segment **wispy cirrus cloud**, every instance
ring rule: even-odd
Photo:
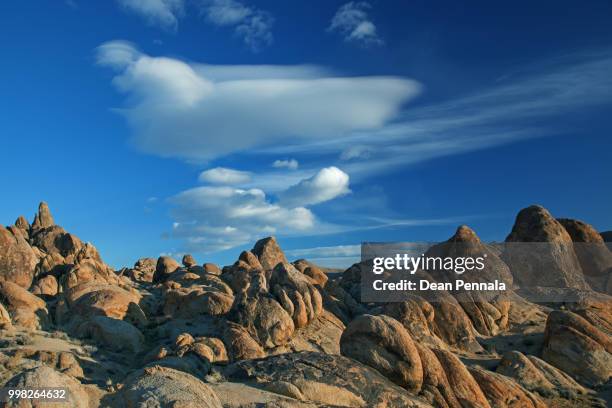
[[[318,247],[294,249],[285,251],[285,254],[291,259],[304,258],[320,266],[336,268],[346,268],[351,265],[360,261],[361,255],[361,245],[339,245],[335,246]]]
[[[148,24],[160,27],[170,31],[175,31],[178,26],[178,20],[183,13],[185,5],[183,0],[117,0],[119,5],[126,10],[140,16],[146,20]]]
[[[370,3],[363,1],[351,1],[341,6],[337,11],[333,17],[330,25],[327,31],[340,33],[346,42],[355,42],[365,46],[383,45],[384,41],[380,37],[377,32],[377,28],[368,15],[368,11],[371,7]]]
[[[171,32],[176,32],[178,28],[180,19],[187,14],[185,9],[193,7],[198,10],[208,23],[221,27],[231,27],[235,35],[240,38],[250,50],[257,52],[273,43],[273,37],[272,28],[274,24],[274,18],[271,13],[253,6],[248,5],[238,0],[202,0],[190,2],[183,0],[116,0],[120,7],[128,12],[138,15],[146,21],[149,25],[158,27]]]
[[[272,27],[274,23],[274,19],[271,13],[245,4],[236,0],[205,0],[200,3],[201,11],[208,22],[218,26],[233,27],[236,35],[239,36],[250,49],[256,52],[273,43]]]
[[[532,138],[545,137],[566,132],[568,118],[586,108],[601,106],[612,101],[612,51],[605,50],[600,52],[580,53],[557,58],[521,70],[487,88],[477,90],[467,95],[436,103],[405,110],[400,116],[379,128],[353,132],[336,138],[324,140],[314,140],[309,143],[278,146],[265,150],[271,155],[316,155],[330,161],[336,159],[353,180],[358,181],[366,177],[374,177],[390,170],[437,158],[490,148]]]
[[[299,167],[299,163],[298,161],[294,159],[290,159],[280,160],[276,159],[271,165],[275,168],[286,168],[290,170],[295,170]]]

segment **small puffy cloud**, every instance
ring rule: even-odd
[[[376,27],[369,17],[367,11],[371,6],[368,2],[362,1],[352,1],[341,6],[337,11],[333,18],[328,30],[341,33],[346,41],[358,42],[366,46],[373,45],[381,45],[384,43],[377,33]]]
[[[175,31],[178,26],[178,19],[184,10],[184,0],[116,0],[124,9],[139,15],[145,19],[148,24],[158,26],[167,30]]]
[[[201,182],[205,182],[213,184],[237,184],[246,183],[251,180],[251,173],[228,168],[219,167],[218,167],[204,171],[199,175],[198,180]]]
[[[305,206],[317,204],[328,201],[340,196],[350,193],[349,184],[349,175],[336,167],[331,166],[320,170],[311,177],[301,181],[280,194],[280,202],[284,205],[289,207],[298,206]]]
[[[230,26],[234,27],[236,35],[240,37],[251,50],[258,51],[264,47],[270,45],[273,41],[273,36],[271,31],[274,21],[272,15],[265,11],[252,7],[248,6],[241,2],[236,0],[206,0],[201,3],[202,11],[205,16],[207,21],[218,26]]]
[[[303,207],[289,208],[270,202],[263,191],[258,189],[240,189],[224,186],[203,186],[184,191],[171,198],[170,202],[173,206],[172,215],[175,220],[173,236],[184,239],[188,250],[200,252],[212,252],[229,248],[248,243],[267,235],[275,234],[281,231],[285,234],[310,231],[315,225],[315,218],[311,211]]]
[[[107,65],[118,72],[112,82],[118,90],[126,94],[127,106],[120,110],[133,130],[133,143],[143,151],[163,156],[205,161],[236,152],[281,144],[289,138],[299,143],[321,140],[330,141],[354,131],[379,128],[395,117],[403,104],[421,91],[418,82],[399,77],[345,77],[328,75],[326,69],[310,66],[229,66],[188,63],[175,58],[151,57],[139,51],[132,45],[123,41],[113,41],[98,47],[98,64]]]
[[[286,168],[290,170],[296,170],[299,166],[299,164],[297,160],[293,159],[287,159],[285,160],[275,160],[272,165],[275,168]]]

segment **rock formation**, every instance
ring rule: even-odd
[[[12,226],[0,228],[0,387],[61,387],[69,390],[69,400],[51,403],[59,407],[304,407],[527,407],[604,407],[610,404],[612,365],[612,302],[609,264],[610,254],[597,230],[577,220],[555,219],[543,207],[533,206],[521,211],[504,246],[485,244],[470,227],[460,226],[449,240],[430,249],[427,255],[449,257],[487,256],[486,268],[479,273],[465,273],[463,279],[472,282],[497,279],[508,283],[508,291],[489,295],[457,290],[435,292],[426,297],[411,293],[402,302],[372,303],[361,302],[361,277],[373,266],[371,261],[360,262],[336,274],[305,259],[289,261],[273,236],[257,241],[251,251],[242,251],[234,264],[222,267],[207,262],[199,266],[193,256],[185,254],[180,263],[172,257],[138,258],[133,266],[115,270],[105,263],[97,249],[56,224],[46,203],[41,203],[32,223],[20,216]],[[418,270],[417,277],[442,283],[451,279],[445,271]],[[46,406],[35,401],[10,402],[6,406]],[[519,250],[523,244],[536,245],[535,252]]]

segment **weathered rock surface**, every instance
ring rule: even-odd
[[[471,368],[470,372],[486,396],[492,407],[507,408],[519,406],[527,408],[546,408],[546,406],[540,398],[513,381],[508,377],[479,368]]]
[[[171,368],[154,366],[136,372],[129,376],[117,397],[115,406],[134,407],[171,407],[194,408],[222,408],[221,403],[212,389],[207,385],[192,375]]]
[[[43,228],[52,227],[55,223],[47,203],[43,201],[39,204],[38,211],[35,215],[34,220],[32,224],[32,229],[35,230]]]
[[[547,210],[540,206],[530,206],[519,212],[512,230],[505,241],[510,244],[505,246],[503,258],[509,266],[520,286],[540,286],[565,287],[583,289],[588,289],[589,287],[584,278],[579,261],[575,253],[571,237],[561,223],[554,218]]]
[[[75,332],[76,336],[83,338],[88,338],[101,345],[115,351],[127,351],[133,353],[137,353],[143,350],[144,337],[140,331],[130,323],[120,320],[104,316],[95,316],[77,325]]]
[[[363,315],[355,319],[348,325],[341,338],[340,343],[342,355],[352,358],[376,369],[392,381],[410,391],[418,392],[422,386],[423,370],[417,349],[412,339],[406,330],[399,322],[392,318],[384,315],[379,316]]]
[[[128,271],[128,276],[132,279],[136,281],[148,282],[152,282],[157,266],[157,260],[153,258],[141,258],[135,263],[133,268]]]
[[[11,230],[0,226],[0,279],[4,279],[14,283],[26,289],[30,287],[35,271],[36,266],[38,262],[38,258],[35,252],[30,246],[22,234],[16,233]]]
[[[534,356],[527,356],[517,351],[506,352],[495,371],[499,373],[514,379],[527,390],[538,394],[544,397],[554,397],[563,396],[568,398],[575,399],[580,395],[586,394],[586,389],[580,385],[569,376],[553,366]]]
[[[22,287],[14,283],[6,281],[0,281],[0,301],[7,309],[11,317],[13,324],[21,326],[28,329],[40,329],[45,327],[49,322],[48,312],[45,301],[22,288]]]
[[[327,276],[323,270],[314,264],[303,259],[301,259],[291,263],[295,268],[310,278],[313,284],[318,285],[323,288],[326,284],[328,280]]]
[[[580,316],[572,312],[554,311],[549,314],[546,326],[544,345],[542,355],[544,360],[567,373],[582,384],[589,386],[599,385],[608,382],[612,375],[612,339]]]
[[[262,266],[266,270],[271,270],[275,268],[278,263],[289,263],[274,237],[269,237],[257,241],[251,252],[257,257]]]
[[[228,313],[234,301],[234,296],[217,290],[212,290],[199,286],[194,287],[170,289],[164,295],[165,300],[163,310],[164,314],[169,316],[187,318],[202,314],[218,316]]]
[[[17,375],[7,382],[7,387],[24,389],[25,388],[33,389],[54,388],[61,388],[66,390],[67,400],[59,402],[52,402],[44,403],[34,400],[12,400],[5,405],[9,407],[30,408],[43,407],[47,406],[71,408],[86,408],[90,407],[88,395],[79,382],[73,378],[65,374],[60,373],[50,367],[43,365],[23,372]]]
[[[231,310],[229,314],[228,319],[245,327],[252,338],[265,348],[270,348],[286,344],[290,339],[295,329],[294,321],[292,320],[291,316],[275,298],[266,291],[266,280],[264,275],[261,273],[257,275],[252,275],[252,279],[247,288],[237,295]]]
[[[285,309],[293,319],[296,328],[304,327],[319,316],[323,310],[323,301],[319,290],[315,287],[307,276],[301,273],[290,264],[286,263],[278,263],[274,269],[271,276],[269,285],[271,290]]]
[[[281,393],[298,401],[311,402],[325,406],[352,407],[426,407],[431,406],[420,401],[405,390],[394,384],[374,370],[346,357],[304,352],[305,353],[289,353],[258,360],[239,361],[223,370],[223,374],[230,381],[238,381],[248,384],[257,382],[265,385],[266,389]]]
[[[518,281],[524,283],[544,265],[560,273],[558,281],[546,276],[548,286],[525,286],[494,296],[456,291],[432,293],[431,297],[409,296],[403,303],[361,303],[361,274],[371,267],[368,261],[357,263],[342,273],[321,268],[304,259],[289,263],[274,238],[259,240],[251,251],[243,251],[233,265],[220,268],[213,264],[197,265],[194,257],[185,255],[181,265],[172,258],[140,258],[133,267],[117,271],[105,264],[96,248],[56,225],[47,206],[42,205],[31,226],[25,218],[19,218],[12,227],[1,228],[0,297],[0,387],[43,366],[52,383],[68,381],[81,396],[78,403],[93,407],[177,406],[252,407],[453,407],[603,407],[612,400],[610,385],[612,320],[612,297],[601,292],[605,278],[604,251],[582,256],[578,244],[586,243],[602,249],[603,242],[592,227],[574,220],[556,220],[539,206],[522,211],[508,241],[553,244]],[[480,276],[463,275],[464,280],[501,280],[514,285],[501,246],[483,244],[472,229],[460,227],[451,239],[427,255],[456,256],[488,255],[487,269]],[[417,271],[418,278],[445,281],[446,277],[433,271]]]
[[[584,274],[587,281],[592,288],[599,291],[606,292],[609,278],[612,273],[612,254],[599,233],[592,226],[581,221],[569,219],[558,219],[569,234],[574,244],[574,249],[578,258]]]

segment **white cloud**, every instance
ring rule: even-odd
[[[344,269],[350,267],[352,264],[357,263],[361,260],[361,245],[337,245],[339,246],[318,247],[288,250],[284,252],[291,259],[304,258],[320,266],[332,268],[339,268]]]
[[[285,160],[275,160],[272,165],[275,168],[286,168],[290,170],[296,170],[299,166],[299,164],[297,160],[293,159],[287,159]]]
[[[137,14],[146,19],[147,23],[151,25],[155,25],[167,30],[176,30],[178,26],[178,19],[184,10],[184,0],[116,0],[125,9]]]
[[[359,257],[361,254],[361,245],[337,245],[339,246],[318,247],[287,250],[286,254],[292,257],[311,258],[352,257]]]
[[[321,139],[329,140],[342,137],[348,132],[379,128],[396,116],[402,104],[419,93],[421,87],[417,82],[399,77],[341,77],[324,75],[325,70],[306,66],[266,66],[232,67],[187,63],[174,58],[151,57],[140,52],[126,42],[114,41],[98,47],[98,62],[110,66],[119,72],[112,82],[122,92],[127,94],[128,106],[121,110],[134,131],[133,142],[143,151],[163,156],[180,157],[193,160],[208,160],[234,152],[282,143],[290,137],[297,143]]]
[[[438,103],[417,107],[407,110],[393,122],[379,128],[353,132],[345,137],[313,140],[305,143],[266,148],[269,155],[298,155],[328,157],[334,155],[343,162],[342,167],[351,177],[352,183],[357,184],[380,174],[428,160],[490,148],[531,138],[552,136],[567,132],[571,125],[571,117],[589,108],[607,105],[612,99],[612,51],[571,55],[543,62],[506,77],[487,88],[476,90],[470,94]]]
[[[280,194],[280,202],[289,207],[296,206],[305,206],[317,204],[328,201],[340,196],[350,193],[349,184],[349,175],[336,167],[323,168],[310,178],[302,180],[297,184],[290,187],[284,192]]]
[[[198,178],[199,181],[214,184],[240,184],[249,182],[251,179],[251,173],[228,168],[217,167],[202,172]]]
[[[284,234],[310,231],[315,226],[316,220],[311,211],[303,207],[288,208],[270,202],[263,191],[256,189],[243,190],[225,186],[219,187],[204,186],[191,189],[180,193],[169,200],[173,206],[172,214],[175,220],[173,236],[185,239],[188,249],[200,252],[212,252],[248,243],[267,235],[277,234],[280,230]]]
[[[271,14],[267,12],[253,7],[247,6],[242,2],[235,0],[206,0],[201,3],[202,11],[206,18],[209,22],[218,26],[233,26],[236,34],[240,37],[251,50],[258,51],[264,47],[270,45],[273,41],[273,36],[271,31],[274,20]]]
[[[346,41],[358,42],[366,46],[373,45],[381,45],[385,42],[378,36],[376,27],[369,17],[367,11],[371,6],[368,2],[362,1],[352,1],[343,5],[339,8],[334,16],[328,29],[330,31],[335,31],[341,33]]]
[[[346,148],[340,155],[340,159],[345,161],[359,159],[366,159],[370,158],[373,152],[373,148],[369,146],[359,145],[353,145]]]

